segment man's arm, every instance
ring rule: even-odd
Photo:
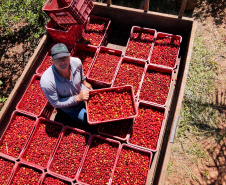
[[[54,88],[54,84],[48,85],[47,86],[45,82],[44,84],[42,80],[41,79],[40,83],[42,90],[45,96],[52,105],[53,107],[58,108],[62,108],[66,107],[75,106],[80,101],[76,101],[76,100],[75,96],[66,97],[62,98],[60,98],[57,92],[55,86]]]
[[[88,89],[92,90],[92,85],[86,81],[86,80],[85,78],[82,82],[82,84],[88,88]]]

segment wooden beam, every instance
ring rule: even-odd
[[[111,0],[107,0],[107,4],[109,7],[112,3]]]
[[[144,7],[144,12],[148,12],[149,8],[149,0],[145,0]]]
[[[178,18],[182,18],[186,7],[187,1],[188,0],[183,0],[181,6]]]

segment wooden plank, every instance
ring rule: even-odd
[[[127,7],[123,7],[114,5],[112,5],[109,7],[102,3],[95,3],[95,5],[91,13],[91,14],[109,18],[112,20],[112,28],[121,31],[129,33],[133,25],[144,27],[153,28],[151,29],[156,29],[160,32],[164,32],[182,36],[183,37],[182,47],[187,47],[183,45],[189,41],[189,30],[191,30],[193,19],[184,17],[184,18],[179,20],[177,16],[160,13],[154,12],[149,11],[146,13],[139,9],[135,9]]]
[[[144,12],[148,12],[149,8],[149,0],[145,0],[144,7]]]
[[[187,1],[188,0],[183,0],[181,6],[178,18],[182,18],[186,7]]]
[[[111,0],[107,0],[107,4],[109,7],[112,3]]]

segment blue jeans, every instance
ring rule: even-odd
[[[83,104],[83,106],[79,109],[77,109],[67,113],[74,121],[85,124],[87,123],[87,112],[85,108],[85,104]]]

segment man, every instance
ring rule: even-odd
[[[78,121],[83,123],[87,122],[85,105],[83,101],[88,100],[89,96],[89,90],[93,90],[91,84],[87,82],[84,76],[81,60],[79,58],[71,57],[66,45],[62,43],[57,43],[51,49],[52,63],[54,64],[48,68],[43,74],[40,81],[40,84],[44,94],[53,107],[59,108],[71,117],[73,120]]]

